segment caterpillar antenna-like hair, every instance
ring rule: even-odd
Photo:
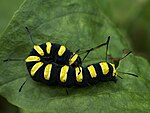
[[[19,91],[20,93],[23,87],[27,81],[29,77],[30,76],[28,76],[19,89]]]
[[[107,44],[106,47],[106,63],[107,61],[108,51],[108,47],[110,39],[110,36],[109,36],[106,43]]]
[[[34,45],[36,45],[33,40],[33,37],[31,33],[28,28],[29,27],[25,27],[30,37],[32,43],[34,47]]]
[[[84,51],[78,54],[80,55],[86,53],[86,54],[82,60],[82,62],[83,62],[90,52],[99,48],[105,45],[107,45],[106,50],[106,62],[107,60],[107,56],[108,46],[110,38],[110,36],[109,36],[106,42],[99,45],[88,50]]]
[[[3,62],[12,61],[24,61],[26,59],[21,59],[23,58],[19,59],[7,59],[3,60]]]
[[[128,72],[116,71],[123,74],[127,74],[133,76],[138,77],[138,75],[131,73]]]
[[[119,59],[121,60],[125,58],[130,54],[133,52],[131,51],[129,52],[124,56],[121,58]]]
[[[76,50],[75,54],[79,52],[81,50],[79,49],[77,50]]]

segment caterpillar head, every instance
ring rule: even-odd
[[[126,74],[131,75],[137,77],[139,77],[137,75],[132,73],[126,72],[124,72],[117,70],[118,65],[119,67],[119,62],[126,57],[131,53],[131,51],[129,52],[124,56],[121,58],[114,58],[111,56],[108,57],[115,63],[109,63],[112,67],[113,70],[112,75],[112,76],[121,78],[121,79],[123,78],[119,76],[118,73]]]

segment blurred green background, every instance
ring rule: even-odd
[[[139,55],[144,57],[150,61],[150,30],[150,0],[128,0],[124,1],[118,0],[101,0],[101,2],[100,6],[105,15],[124,33],[127,37],[133,49],[134,53],[134,54]],[[0,0],[0,37],[11,20],[15,11],[17,11],[17,10],[23,1],[24,0]],[[22,112],[17,107],[10,104],[2,97],[0,97],[0,113],[17,113]]]

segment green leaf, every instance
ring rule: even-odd
[[[145,7],[148,4],[149,0],[127,0],[123,1],[119,0],[112,0],[114,1],[108,0],[101,0],[101,5],[100,3],[101,8],[109,18],[113,20],[113,22],[114,22],[121,27],[126,27],[131,24],[132,20],[133,22],[137,19],[141,17],[141,12]],[[140,13],[140,17],[139,15]]]
[[[0,36],[4,30],[5,29],[7,24],[11,18],[14,12],[15,11],[16,11],[19,6],[23,1],[24,0],[10,0],[12,1],[8,0],[0,0],[0,16],[1,14],[0,22]]]
[[[71,51],[75,51],[80,48],[83,50],[90,48],[99,44],[105,42],[108,36],[111,36],[111,39],[109,47],[109,52],[115,57],[120,57],[123,55],[122,50],[125,49],[130,48],[126,39],[123,34],[119,31],[103,13],[98,5],[102,2],[99,0],[81,0],[61,0],[63,1],[57,0],[33,0],[26,0],[20,8],[15,14],[9,25],[3,35],[0,39],[1,52],[0,57],[1,58],[0,73],[1,78],[0,81],[0,94],[5,97],[8,101],[17,106],[22,108],[26,111],[33,112],[40,112],[44,113],[53,112],[58,113],[62,112],[66,113],[70,112],[81,113],[95,113],[104,112],[108,113],[112,112],[148,112],[150,109],[149,107],[150,103],[150,87],[149,83],[150,81],[150,77],[149,73],[150,67],[149,63],[144,59],[140,57],[134,56],[133,54],[129,56],[120,63],[118,70],[126,72],[136,73],[140,76],[137,78],[130,76],[119,74],[125,79],[119,79],[118,77],[118,82],[116,84],[112,82],[98,83],[97,85],[91,86],[84,88],[80,88],[74,87],[68,89],[70,95],[66,95],[65,88],[59,87],[61,86],[53,87],[47,86],[41,83],[37,83],[30,78],[25,85],[20,93],[18,91],[20,87],[25,80],[27,76],[29,76],[24,62],[9,62],[5,63],[1,60],[9,58],[24,58],[28,55],[31,50],[33,46],[29,38],[29,36],[25,28],[27,26],[33,34],[33,39],[36,44],[40,44],[49,41],[65,45],[67,42],[72,43]],[[104,47],[90,53],[84,65],[100,61],[105,60],[105,49]]]

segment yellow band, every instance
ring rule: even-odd
[[[44,73],[44,78],[47,80],[51,79],[50,78],[51,70],[52,68],[52,64],[48,64],[45,68]]]
[[[44,56],[44,52],[41,48],[40,46],[36,45],[34,45],[34,49],[40,54],[38,55]]]
[[[36,56],[30,56],[26,58],[25,61],[26,62],[27,62],[40,61],[41,60],[40,57]]]
[[[97,76],[97,74],[95,69],[93,65],[90,66],[86,68],[89,70],[89,71],[92,78],[98,77]]]
[[[82,82],[83,78],[82,70],[81,66],[79,71],[79,67],[77,67],[75,68],[76,74],[76,78],[77,82]],[[81,72],[80,73],[80,71],[81,71]]]
[[[31,71],[31,75],[34,76],[37,71],[43,64],[43,62],[39,62],[37,63],[32,67]]]
[[[60,81],[62,82],[66,82],[67,80],[67,75],[69,68],[70,67],[66,65],[61,68],[60,77]]]
[[[104,75],[108,74],[109,70],[109,68],[107,62],[102,62],[100,63],[99,63],[101,67],[103,74]]]
[[[58,52],[58,55],[61,56],[63,55],[66,50],[66,47],[65,46],[61,46]]]
[[[78,57],[78,54],[74,54],[73,57],[72,56],[70,60],[69,58],[69,65],[71,65],[75,62]]]
[[[51,46],[52,46],[50,42],[47,42],[46,45],[46,50],[49,55],[51,50]]]

